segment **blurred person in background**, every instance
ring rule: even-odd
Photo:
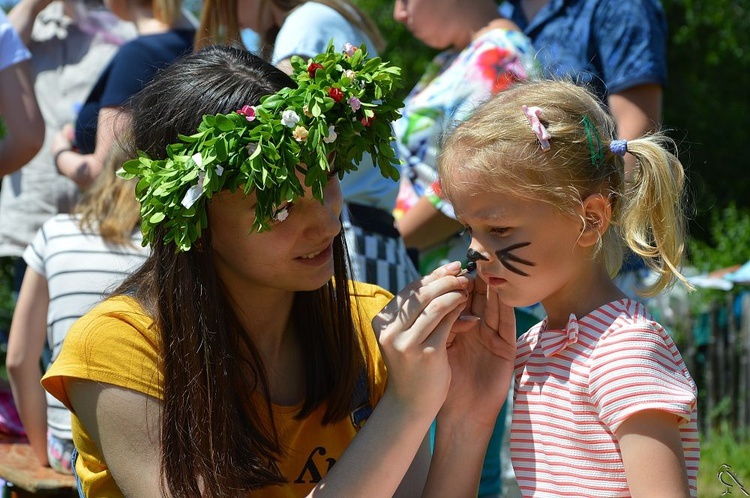
[[[44,123],[33,90],[28,61],[31,55],[16,31],[7,18],[4,12],[0,8],[0,114],[2,121],[0,128],[0,176],[8,174],[23,166],[41,148],[44,132]]]
[[[51,148],[52,140],[65,124],[74,120],[78,110],[93,86],[98,76],[121,44],[136,35],[133,24],[122,22],[98,0],[69,0],[61,1],[39,0],[20,0],[7,16],[31,52],[31,67],[34,89],[47,130],[42,136],[44,144],[37,154],[20,169],[3,178],[0,193],[0,257],[14,257],[14,293],[18,292],[25,269],[25,263],[21,256],[43,223],[56,214],[70,212],[80,197],[80,191],[74,182],[57,173]]]
[[[437,177],[437,161],[444,138],[458,122],[466,119],[491,96],[508,88],[513,82],[527,79],[537,73],[531,41],[511,22],[498,14],[494,0],[466,0],[462,2],[451,0],[397,0],[394,4],[393,18],[408,28],[416,38],[432,48],[442,50],[433,60],[405,101],[401,119],[394,124],[399,156],[405,163],[395,212],[399,229],[408,247],[419,251],[419,270],[424,276],[448,261],[465,260],[470,239],[454,216],[452,206],[441,197]],[[484,461],[479,497],[496,497],[502,494],[502,473],[501,450],[505,426],[506,410],[504,406],[497,419]],[[516,310],[517,332],[524,332],[538,320],[524,310]]]
[[[52,351],[51,361],[42,363],[45,369],[58,356],[69,327],[102,299],[146,259],[149,250],[141,245],[140,220],[140,207],[135,196],[135,181],[116,179],[115,172],[127,158],[125,152],[115,144],[102,172],[77,206],[74,214],[59,214],[45,222],[23,255],[28,265],[11,324],[6,364],[14,398],[29,441],[40,465],[51,467],[59,472],[71,474],[71,455],[74,447],[72,438],[70,413],[64,405],[43,390],[40,384],[43,372],[39,364],[46,340]]]
[[[54,137],[52,148],[56,166],[59,172],[71,179],[82,189],[90,185],[102,169],[103,162],[114,141],[128,129],[129,119],[126,113],[120,112],[130,97],[142,89],[158,70],[163,68],[182,55],[192,51],[195,26],[192,18],[182,10],[182,0],[108,0],[108,7],[118,17],[135,25],[138,36],[121,47],[100,75],[77,116],[75,127],[68,125]]]

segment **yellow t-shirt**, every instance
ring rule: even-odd
[[[70,378],[84,379],[116,385],[162,399],[162,374],[157,367],[159,354],[159,338],[152,321],[134,299],[120,295],[104,301],[76,322],[69,331],[60,354],[42,380],[45,389],[71,409],[65,383]],[[294,416],[300,406],[274,406],[273,414],[279,433],[281,447],[289,449],[278,464],[281,472],[288,482],[285,486],[272,486],[253,493],[253,497],[287,498],[305,496],[328,471],[339,458],[358,432],[349,419],[325,426],[320,423],[326,407],[322,406],[303,420],[296,420]],[[369,375],[370,403],[373,408],[383,395],[387,374],[377,341],[370,325],[372,318],[390,301],[391,295],[379,287],[358,283],[352,290],[353,313],[355,322],[365,324],[363,343],[374,367]],[[79,454],[76,464],[76,471],[81,480],[85,495],[95,497],[119,497],[123,495],[117,486],[99,450],[76,414],[72,412],[73,439]]]

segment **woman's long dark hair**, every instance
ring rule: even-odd
[[[162,469],[165,490],[173,497],[202,496],[220,498],[242,495],[257,488],[286,482],[276,463],[283,453],[273,423],[266,369],[250,335],[242,330],[231,300],[214,271],[210,225],[191,251],[175,253],[174,245],[162,243],[166,231],[163,225],[158,227],[151,255],[142,268],[125,281],[116,293],[134,296],[155,321],[160,334],[160,359],[164,377],[161,427]],[[228,113],[247,105],[256,105],[261,97],[295,84],[287,75],[242,49],[214,46],[182,58],[159,74],[132,102],[134,147],[154,157],[165,157],[165,146],[177,141],[177,135],[194,133],[204,114]],[[324,424],[346,418],[358,375],[368,368],[352,318],[348,285],[347,254],[342,233],[334,241],[335,279],[317,291],[297,293],[291,315],[305,358],[306,398],[297,417],[304,417],[325,402]]]

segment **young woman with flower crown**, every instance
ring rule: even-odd
[[[137,177],[144,238],[153,248],[148,261],[115,294],[71,327],[58,359],[42,381],[45,388],[71,408],[78,455],[75,468],[86,496],[368,496],[475,496],[485,447],[509,385],[514,355],[514,317],[483,284],[460,272],[459,263],[447,264],[393,296],[378,287],[350,282],[341,225],[342,194],[338,181],[364,152],[372,154],[384,175],[394,174],[388,122],[401,104],[391,97],[398,69],[366,58],[362,50],[347,54],[329,49],[309,63],[293,58],[294,79],[245,51],[217,45],[181,59],[154,79],[133,103],[133,141],[140,157],[125,164],[122,177]],[[441,422],[432,458],[424,436],[436,415]],[[360,98],[363,107],[355,111],[343,99]],[[334,88],[343,94],[341,102],[328,96]]]
[[[308,59],[322,52],[330,42],[337,48],[366,46],[369,53],[374,57],[385,45],[376,25],[365,12],[348,0],[206,0],[203,4],[200,26],[195,45],[199,47],[211,42],[239,42],[239,30],[250,29],[260,34],[262,42],[260,48],[262,55],[286,72],[291,70],[290,60],[294,55]],[[376,284],[395,293],[419,275],[415,266],[397,229],[392,214],[398,192],[398,183],[379,174],[368,155],[364,155],[358,169],[343,178],[341,184],[346,205],[342,212],[342,221],[348,244],[354,278],[361,281]],[[358,107],[358,101],[351,101],[351,106]]]

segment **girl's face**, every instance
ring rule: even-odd
[[[471,232],[470,259],[476,259],[479,276],[491,287],[495,289],[506,304],[513,306],[528,306],[536,303],[571,295],[571,291],[576,292],[577,279],[592,263],[592,252],[581,244],[583,221],[577,217],[564,214],[556,207],[546,202],[481,190],[475,187],[481,183],[469,180],[466,187],[454,193],[451,198],[458,220]]]
[[[256,203],[254,193],[246,197],[239,189],[234,194],[224,190],[213,198],[208,212],[212,235],[212,246],[217,272],[228,289],[240,289],[267,293],[272,289],[295,292],[319,289],[330,279],[334,270],[332,246],[334,239],[341,230],[340,217],[343,200],[338,179],[334,174],[324,190],[324,203],[316,200],[309,189],[305,187],[305,197],[298,199],[295,203],[286,205],[288,216],[284,221],[273,222],[272,229],[261,233],[250,232],[254,221]],[[298,173],[300,180],[304,186],[304,178]]]
[[[446,21],[455,17],[451,14],[458,3],[456,0],[396,0],[394,4],[393,17],[395,21],[405,25],[414,36],[429,47],[441,50],[453,46],[456,42],[452,27],[456,24]]]

